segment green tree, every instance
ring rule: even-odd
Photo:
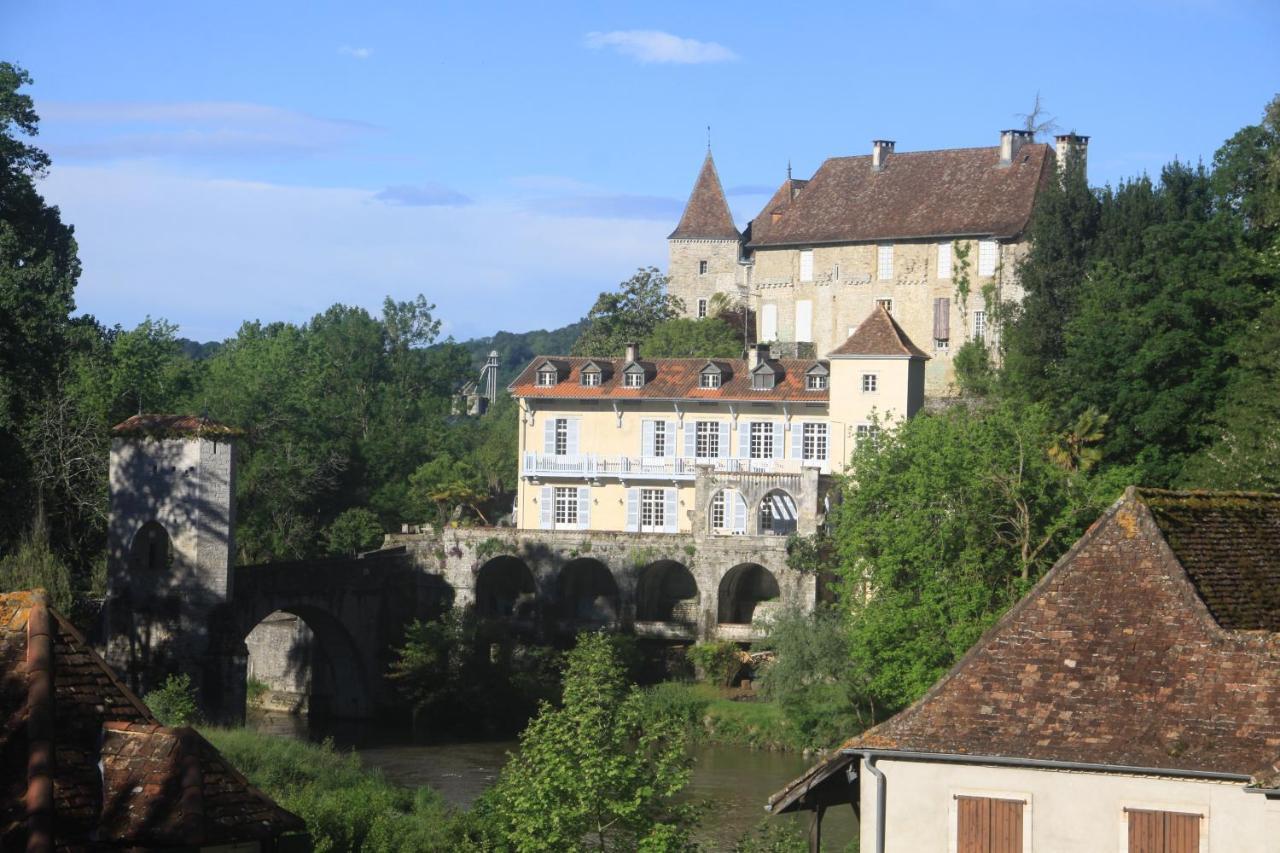
[[[676,720],[644,718],[642,696],[628,684],[608,636],[584,633],[568,656],[562,707],[545,705],[521,737],[520,749],[503,771],[496,788],[497,806],[509,844],[517,851],[598,850],[678,850],[690,848],[687,833],[694,821],[694,809],[676,800],[688,781],[690,762],[686,748],[686,728]]]
[[[573,349],[574,355],[605,356],[618,356],[622,354],[627,343],[645,341],[659,324],[677,317],[684,311],[680,300],[667,293],[668,280],[656,267],[640,268],[631,278],[621,283],[619,290],[601,293],[585,319],[586,327]]]
[[[660,322],[642,343],[641,352],[645,357],[700,358],[737,358],[741,356],[743,348],[740,332],[717,317],[709,317],[701,319],[675,318]]]
[[[339,556],[353,556],[361,552],[372,550],[380,546],[383,540],[384,533],[382,525],[376,514],[365,508],[356,507],[342,511],[326,529],[324,536],[326,548],[330,555]]]
[[[1215,154],[1212,182],[1215,192],[1223,208],[1242,217],[1248,229],[1257,235],[1262,244],[1274,239],[1280,231],[1280,94],[1265,107],[1262,123],[1244,128],[1231,137]]]

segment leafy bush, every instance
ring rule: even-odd
[[[0,593],[41,588],[46,591],[53,606],[65,613],[70,612],[73,600],[70,570],[50,548],[47,536],[42,530],[23,537],[16,550],[0,559]]]
[[[730,685],[742,666],[741,652],[736,644],[727,641],[708,643],[699,643],[689,649],[686,655],[695,667],[699,678],[707,683],[722,686]]]
[[[147,693],[142,699],[164,726],[186,726],[196,724],[200,719],[200,711],[194,688],[189,675],[183,673],[168,676],[162,686]]]
[[[377,515],[368,509],[358,507],[348,509],[339,514],[324,532],[324,539],[327,553],[332,556],[354,556],[359,553],[376,549],[382,544],[384,533],[383,526]]]
[[[795,821],[784,821],[774,817],[767,817],[758,822],[752,829],[742,835],[735,844],[732,853],[807,853],[809,847],[806,834]]]

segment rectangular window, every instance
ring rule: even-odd
[[[795,306],[795,341],[800,342],[812,342],[813,338],[812,328],[813,312],[813,303],[809,300],[798,300]]]
[[[697,302],[697,317],[700,319],[707,317],[708,313],[708,300],[705,298],[699,298]]]
[[[986,324],[985,311],[973,311],[973,339],[980,342],[985,339]]]
[[[578,489],[574,487],[556,487],[554,492],[555,510],[555,524],[559,526],[564,525],[577,527],[578,523]]]
[[[537,375],[537,385],[541,387],[547,387],[556,385],[558,377],[556,371],[551,370],[540,371]]]
[[[668,442],[665,421],[654,421],[653,456],[658,457],[663,457],[667,456],[667,450]]]
[[[893,298],[883,297],[876,300],[877,305],[884,308],[886,312],[892,314],[893,310]]]
[[[558,456],[568,455],[569,420],[564,418],[555,419],[554,438],[554,454]]]
[[[1023,801],[981,797],[957,796],[957,842],[956,847],[957,853],[1023,853],[1023,810],[1025,805]]]
[[[943,242],[938,244],[937,249],[937,278],[942,279],[949,279],[952,275],[952,246],[951,242]]]
[[[699,260],[699,275],[706,275],[708,272],[708,260]]]
[[[637,371],[624,374],[624,386],[628,388],[638,388],[643,387],[644,381],[644,377],[643,373]]]
[[[858,424],[856,428],[856,437],[859,442],[865,439],[873,438],[878,433],[878,428],[873,424],[867,424]]]
[[[771,342],[777,340],[777,304],[764,304],[761,309],[760,320],[760,342]]]
[[[889,280],[893,278],[893,244],[885,244],[877,246],[877,276],[879,280]]]
[[[933,307],[934,311],[933,336],[935,340],[947,340],[951,337],[949,331],[950,313],[950,297],[942,297],[934,299]]]
[[[833,281],[840,281],[840,268],[839,264],[835,264],[832,268],[832,277]]]
[[[979,241],[978,274],[982,276],[991,276],[995,274],[997,265],[998,251],[998,244],[994,241]]]
[[[715,389],[721,387],[721,374],[709,371],[700,374],[700,387],[706,389]]]
[[[665,525],[665,490],[645,488],[640,490],[641,494],[641,530],[647,532],[661,532]]]
[[[710,421],[697,421],[695,429],[695,454],[697,458],[717,458],[721,457],[720,436],[720,426],[718,422]]]
[[[949,351],[949,339],[945,338],[934,338],[934,347],[937,352],[945,352]]]
[[[1202,815],[1196,814],[1126,808],[1128,831],[1128,850],[1132,853],[1199,853]]]
[[[720,531],[725,529],[726,515],[726,490],[722,489],[716,493],[713,499],[711,507],[711,516],[710,523],[713,530]]]
[[[828,386],[828,380],[827,376],[819,374],[813,374],[806,377],[806,389],[812,391],[826,390]]]
[[[878,379],[878,374],[863,374],[861,383],[862,391],[868,393],[872,393],[877,391]]]
[[[602,376],[600,372],[591,371],[582,373],[581,377],[583,386],[588,387],[596,387],[601,385]]]
[[[828,457],[828,425],[824,423],[805,423],[802,427],[802,454],[804,460],[819,461],[826,461]]]
[[[813,249],[805,249],[800,251],[799,256],[800,278],[801,282],[809,282],[813,280]]]
[[[751,422],[750,427],[750,459],[772,459],[774,455],[774,425],[770,422]]]

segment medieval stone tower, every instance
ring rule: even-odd
[[[223,683],[218,671],[244,649],[214,649],[210,642],[221,606],[230,599],[234,553],[235,429],[203,418],[169,415],[137,415],[114,427],[109,466],[108,597],[104,620],[108,660],[140,691],[182,668],[212,706],[210,691]]]
[[[742,236],[734,224],[710,150],[708,150],[683,215],[675,230],[668,236],[669,256],[669,292],[683,301],[686,316],[698,318],[708,316],[714,294],[723,293],[734,299],[740,298],[739,289]]]

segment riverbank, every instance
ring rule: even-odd
[[[696,743],[748,747],[754,749],[812,754],[820,752],[822,747],[809,741],[788,719],[777,703],[764,698],[751,690],[718,687],[704,683],[682,682],[664,682],[645,689],[646,700],[652,714],[671,713],[686,721]]]

